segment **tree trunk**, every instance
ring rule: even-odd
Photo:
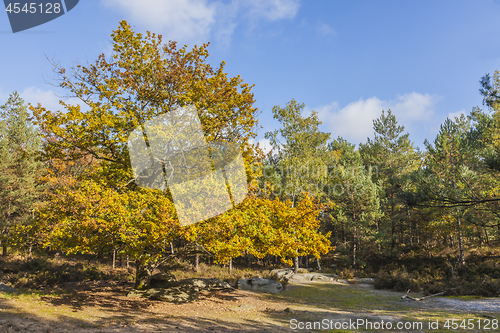
[[[316,258],[317,267],[320,272],[322,268],[321,269],[320,263],[318,258]]]
[[[399,222],[400,228],[400,244],[404,244],[404,220],[400,220]]]
[[[394,213],[394,204],[395,203],[391,202],[391,240],[392,238],[391,246],[392,251],[395,247],[395,230]],[[391,198],[393,198],[393,194],[391,192]]]
[[[342,223],[342,237],[344,249],[344,256],[347,252],[346,244],[347,244],[345,232],[344,227],[344,223]]]
[[[116,265],[116,249],[113,249],[113,253],[112,266],[113,270],[115,269]]]
[[[2,256],[6,257],[8,255],[7,251],[7,247],[4,243],[2,246]]]
[[[129,255],[127,255],[126,258],[126,267],[129,268]]]
[[[136,272],[135,287],[133,287],[137,290],[144,290],[148,288],[149,286],[149,282],[152,271],[152,269],[143,264],[138,258],[136,261]]]
[[[233,266],[232,257],[229,261],[229,272],[232,272]]]
[[[462,234],[460,217],[457,214],[457,224],[458,234],[459,252],[459,261],[461,265],[464,265],[465,264],[465,260],[463,244],[463,238]]]
[[[298,256],[296,256],[293,261],[294,263],[294,273],[296,274],[298,273],[299,265],[299,261]]]
[[[198,252],[195,256],[195,259],[194,268],[196,272],[199,272],[199,255]]]
[[[411,219],[410,215],[410,211],[409,209],[407,210],[409,222],[409,234],[410,248],[413,248],[413,221]]]
[[[353,268],[357,267],[356,266],[356,253],[357,251],[356,228],[354,228],[353,233]]]
[[[378,218],[377,221],[377,228],[376,226],[377,235],[379,235],[380,229],[380,218]],[[377,249],[380,254],[381,251],[381,243],[379,242],[377,242]]]
[[[305,261],[305,265],[304,265],[307,270],[309,263],[309,258],[307,254],[306,256],[304,256]]]

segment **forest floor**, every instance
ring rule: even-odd
[[[131,283],[111,281],[94,281],[92,282],[68,283],[62,288],[35,291],[21,290],[15,294],[0,293],[0,332],[70,332],[74,333],[93,332],[275,332],[311,331],[300,327],[315,322],[328,322],[329,328],[320,331],[327,332],[356,332],[360,331],[387,332],[489,332],[498,330],[498,326],[493,325],[500,316],[500,300],[493,298],[453,297],[435,297],[418,302],[400,299],[403,293],[375,289],[368,285],[331,283],[291,284],[280,294],[265,294],[239,290],[227,292],[202,292],[198,301],[186,304],[174,304],[157,301],[127,298],[126,294],[132,287]],[[393,324],[393,329],[375,329],[382,321]],[[402,323],[404,329],[395,329],[398,322]],[[429,327],[437,322],[439,329]],[[353,323],[361,323],[358,327],[353,329]],[[448,319],[449,328],[444,328]],[[376,326],[369,327],[367,321]]]

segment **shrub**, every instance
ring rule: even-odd
[[[414,291],[421,291],[421,286],[418,281],[410,276],[406,271],[397,270],[390,272],[384,271],[380,271],[377,275],[373,286],[377,289],[389,289],[397,291],[405,291],[409,290]]]

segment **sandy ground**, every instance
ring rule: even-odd
[[[462,300],[438,297],[419,302],[401,300],[401,293],[378,290],[366,285],[345,285],[340,287],[347,291],[355,289],[381,302],[369,306],[355,305],[344,306],[340,301],[332,300],[327,304],[315,304],[314,299],[294,301],[268,295],[239,290],[227,292],[203,292],[198,301],[187,304],[173,304],[163,302],[126,298],[130,285],[102,282],[99,283],[66,285],[65,289],[71,291],[56,295],[35,295],[22,292],[14,296],[0,295],[0,332],[84,333],[85,332],[203,332],[295,332],[290,327],[290,320],[295,318],[305,321],[313,321],[328,318],[334,320],[345,320],[363,318],[370,320],[396,321],[404,318],[405,314],[419,311],[448,309],[456,313],[484,313],[490,316],[500,314],[500,299]],[[305,288],[301,285],[289,285],[284,293],[297,288]],[[291,307],[291,313],[284,310]]]
[[[131,287],[115,285],[101,286],[80,286],[71,293],[55,297],[51,296],[25,296],[0,298],[0,332],[74,332],[233,332],[286,332],[286,320],[288,315],[283,310],[292,304],[268,300],[265,295],[239,290],[228,292],[202,292],[198,301],[186,304],[174,304],[162,302],[127,298],[126,294]]]

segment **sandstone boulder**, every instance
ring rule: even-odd
[[[358,280],[357,278],[357,283],[360,284],[374,284],[375,280],[374,278],[359,278]]]
[[[194,278],[190,279],[186,279],[176,282],[182,285],[190,285],[198,288],[201,290],[227,290],[234,289],[230,284],[224,281],[214,278]]]
[[[326,275],[318,273],[306,273],[304,274],[296,274],[292,276],[289,280],[290,283],[301,283],[320,282],[331,282],[335,279],[331,276]]]
[[[7,285],[2,282],[0,282],[0,292],[5,292],[14,293],[18,291],[16,289],[11,287]]]
[[[271,271],[271,274],[276,280],[281,281],[288,281],[294,274],[294,270],[290,268],[287,268],[283,269],[276,269]]]
[[[172,285],[172,283],[176,282],[176,279],[174,275],[166,273],[159,273],[151,276],[149,283],[149,287],[152,288],[166,288]]]
[[[146,291],[146,295],[149,299],[162,301],[176,303],[185,303],[194,301],[198,300],[199,296],[199,289],[195,287],[194,288],[188,285],[175,287],[165,288],[152,288]]]
[[[280,293],[283,289],[282,284],[276,281],[267,279],[257,278],[253,278],[251,279],[240,279],[237,284],[239,289],[246,290],[257,291],[269,293]]]
[[[196,278],[177,281],[173,280],[166,275],[159,275],[165,273],[161,273],[151,277],[150,288],[147,290],[133,290],[128,293],[127,297],[138,298],[146,298],[150,299],[176,303],[184,303],[194,301],[198,299],[200,290],[210,291],[213,290],[228,290],[233,289],[228,283],[214,278],[210,279]]]

